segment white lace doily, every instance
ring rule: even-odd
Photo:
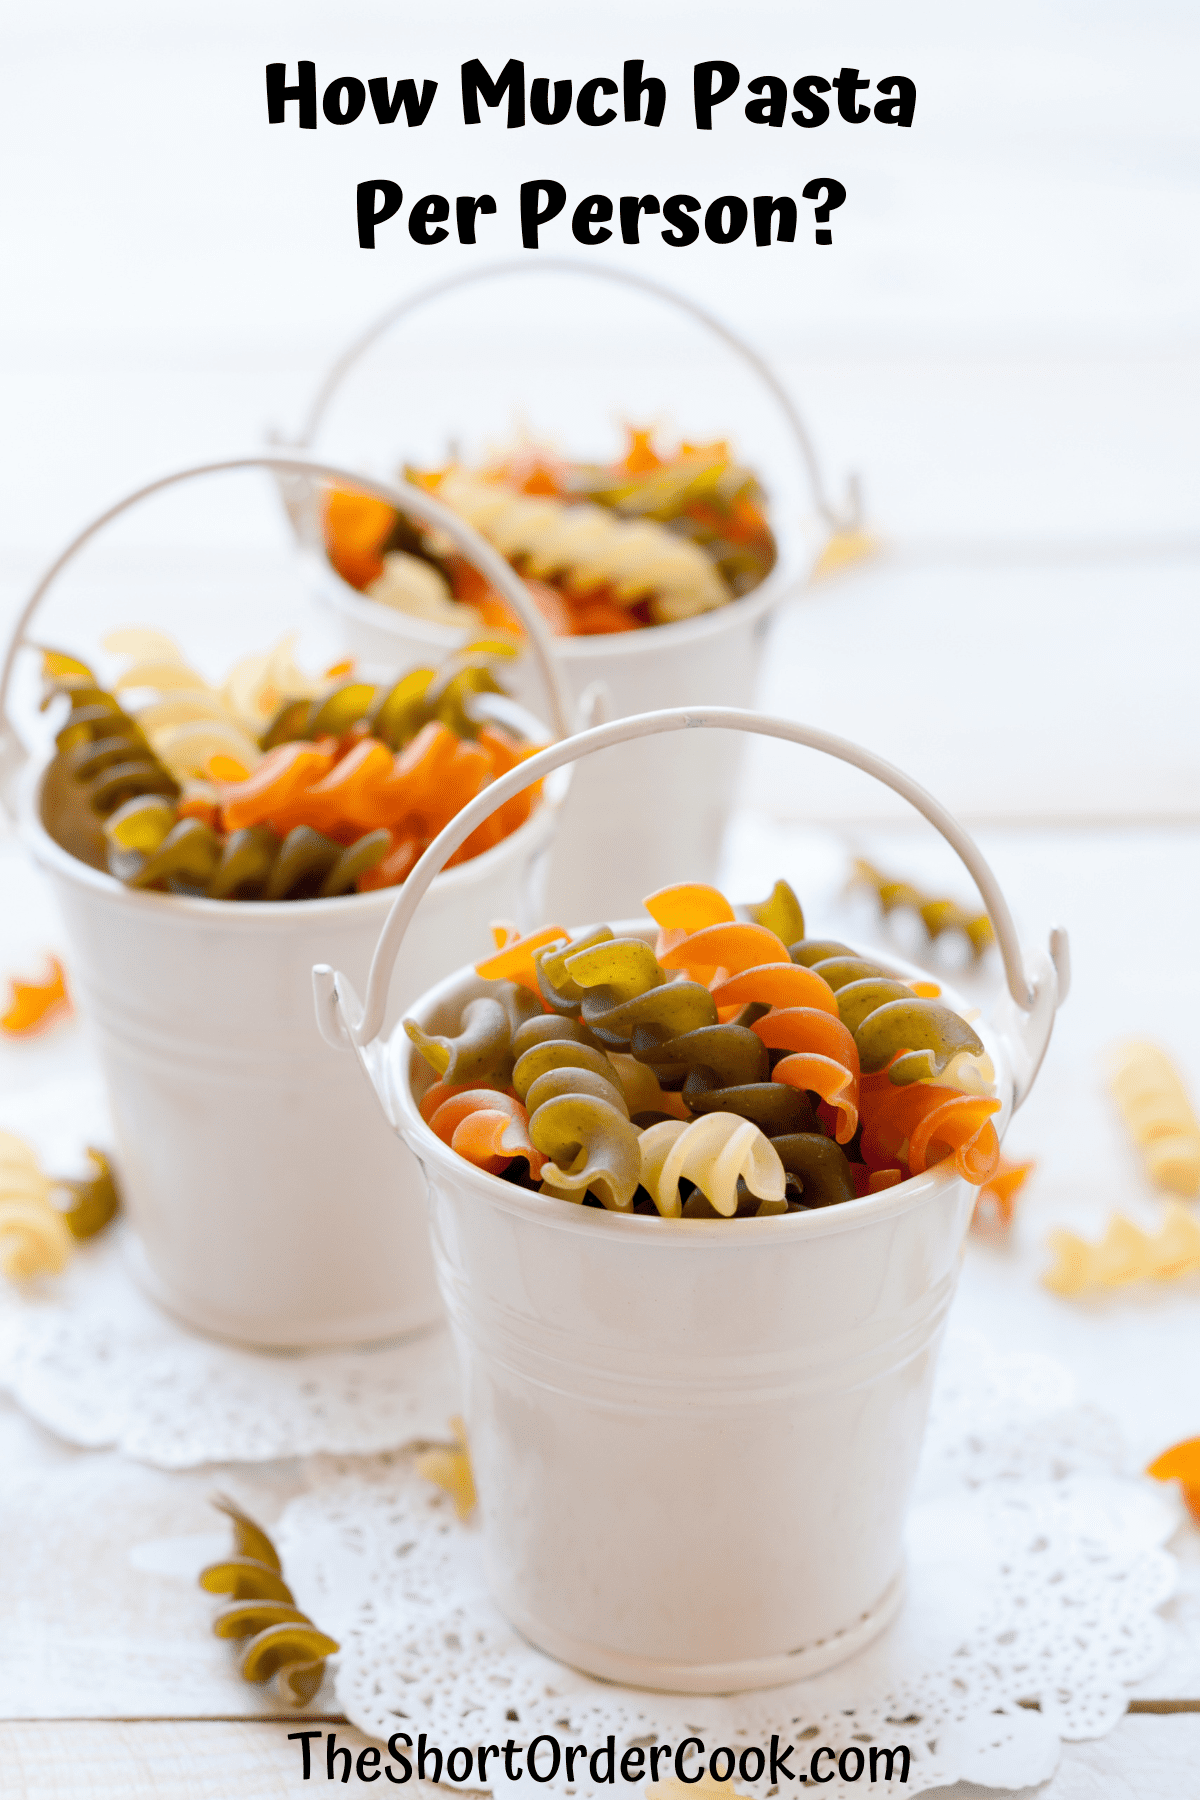
[[[61,1276],[28,1294],[5,1292],[0,1302],[0,1389],[7,1389],[27,1413],[63,1438],[87,1448],[116,1447],[136,1459],[164,1468],[186,1468],[210,1462],[270,1460],[319,1452],[372,1454],[426,1438],[446,1439],[448,1417],[458,1409],[456,1368],[448,1333],[443,1330],[408,1342],[374,1349],[297,1354],[248,1352],[197,1335],[162,1312],[138,1290],[124,1263],[120,1226],[92,1245],[83,1245]]]
[[[1149,1482],[1119,1476],[1120,1441],[1104,1416],[1072,1404],[1070,1376],[1041,1357],[996,1358],[976,1339],[959,1337],[947,1345],[908,1535],[908,1595],[899,1619],[876,1643],[837,1669],[786,1688],[716,1699],[648,1694],[598,1682],[554,1663],[517,1637],[490,1603],[483,1581],[478,1528],[458,1523],[449,1501],[414,1474],[411,1453],[397,1453],[364,1461],[321,1460],[313,1469],[311,1490],[288,1507],[278,1533],[288,1577],[302,1605],[343,1644],[336,1677],[339,1701],[355,1725],[383,1740],[399,1729],[443,1747],[529,1742],[543,1731],[596,1749],[613,1732],[618,1747],[699,1736],[710,1747],[794,1741],[793,1769],[806,1770],[814,1748],[907,1744],[913,1761],[907,1785],[877,1780],[871,1792],[914,1793],[962,1779],[1014,1789],[1046,1780],[1056,1767],[1060,1739],[1100,1736],[1125,1712],[1128,1686],[1152,1671],[1163,1654],[1163,1625],[1156,1612],[1175,1585],[1175,1561],[1162,1547],[1180,1520],[1178,1501]],[[561,1776],[542,1791],[584,1797],[605,1791]],[[488,1765],[486,1787],[511,1800],[503,1770]],[[769,1779],[732,1786],[766,1795]],[[835,1772],[824,1793],[850,1791]]]

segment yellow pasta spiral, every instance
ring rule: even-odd
[[[1108,1059],[1108,1082],[1124,1123],[1141,1150],[1149,1177],[1159,1186],[1191,1199],[1200,1191],[1200,1127],[1180,1075],[1166,1052],[1150,1042],[1131,1040],[1113,1047]]]
[[[449,1420],[454,1442],[450,1444],[430,1444],[416,1454],[415,1465],[418,1474],[441,1488],[452,1500],[459,1520],[466,1520],[478,1502],[464,1419],[456,1415]]]
[[[16,1135],[0,1132],[0,1269],[12,1279],[23,1280],[42,1274],[57,1274],[65,1265],[72,1249],[72,1235],[62,1215],[50,1201],[51,1182],[41,1169],[33,1149]]]
[[[1159,1232],[1149,1235],[1121,1213],[1112,1214],[1101,1240],[1094,1245],[1072,1232],[1061,1229],[1050,1234],[1049,1246],[1056,1260],[1042,1278],[1043,1286],[1064,1297],[1074,1297],[1147,1280],[1170,1280],[1200,1271],[1200,1224],[1176,1201],[1169,1202]]]
[[[629,606],[648,599],[654,623],[670,623],[722,606],[733,598],[733,592],[702,548],[651,520],[624,521],[605,508],[590,504],[570,504],[557,498],[525,495],[454,469],[441,480],[436,494],[527,575],[541,579],[560,578],[579,593],[601,586],[610,587],[618,603]]]

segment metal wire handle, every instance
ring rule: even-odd
[[[14,626],[0,674],[0,721],[5,735],[0,747],[0,766],[7,777],[26,754],[8,712],[9,692],[17,655],[27,641],[26,629],[51,586],[83,547],[109,523],[147,497],[191,479],[217,473],[257,468],[346,484],[446,533],[457,549],[517,612],[529,637],[548,698],[551,724],[558,739],[571,734],[572,702],[565,687],[546,626],[526,587],[510,566],[473,528],[422,489],[403,481],[384,481],[300,454],[281,452],[262,452],[196,465],[167,474],[125,496],[84,527],[67,545],[38,582]]]
[[[815,448],[790,394],[765,359],[729,326],[699,303],[666,285],[622,269],[551,256],[534,262],[515,260],[493,264],[457,274],[424,288],[396,303],[355,339],[330,369],[315,396],[297,442],[300,448],[310,448],[334,394],[352,368],[383,335],[412,313],[454,291],[484,281],[534,273],[575,273],[643,291],[691,315],[724,343],[751,369],[778,405],[788,423],[807,474],[814,506],[831,530],[852,530],[861,522],[861,498],[856,477],[848,481],[846,506],[840,511],[829,501]]]
[[[1017,1076],[1018,1099],[1028,1091],[1048,1043],[1054,1012],[1066,995],[1069,982],[1069,946],[1066,932],[1057,927],[1051,934],[1049,956],[1028,973],[1012,916],[996,877],[970,835],[936,799],[903,772],[866,749],[822,730],[740,708],[674,708],[626,717],[544,749],[477,795],[433,840],[399,891],[385,922],[370,968],[365,1003],[359,1003],[347,978],[327,965],[314,966],[314,993],[320,1030],[330,1044],[364,1053],[382,1031],[393,966],[410,922],[426,891],[450,855],[505,801],[556,769],[614,745],[663,733],[697,729],[731,730],[779,739],[817,750],[863,770],[906,799],[941,833],[962,860],[978,889],[993,924],[1012,1002],[1029,1021],[1021,1030],[1026,1066]]]

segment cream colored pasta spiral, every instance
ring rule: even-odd
[[[189,664],[173,638],[146,627],[124,627],[104,639],[105,648],[132,660],[113,686],[116,693],[150,690],[157,698],[131,712],[159,758],[180,781],[202,776],[214,755],[229,756],[249,772],[261,759],[258,736],[284,700],[315,697],[321,684],[304,675],[293,660],[294,633],[286,637],[268,651],[239,660],[220,688],[211,684]]]
[[[601,506],[568,503],[556,498],[524,495],[454,469],[438,484],[437,495],[528,575],[543,580],[561,576],[576,591],[608,585],[619,603],[629,607],[648,598],[655,623],[668,623],[721,607],[734,595],[703,549],[652,521],[625,522]]]
[[[1108,1082],[1126,1127],[1141,1150],[1149,1177],[1159,1186],[1191,1198],[1200,1190],[1200,1126],[1180,1075],[1167,1053],[1152,1043],[1134,1040],[1115,1045],[1108,1055]]]
[[[1042,1277],[1043,1286],[1063,1296],[1076,1296],[1147,1280],[1168,1281],[1200,1271],[1200,1225],[1178,1201],[1167,1202],[1160,1229],[1151,1235],[1120,1213],[1112,1214],[1101,1240],[1093,1245],[1069,1230],[1052,1231],[1048,1242],[1056,1261]]]
[[[737,1210],[739,1176],[752,1193],[773,1210],[786,1211],[786,1173],[777,1151],[759,1128],[736,1114],[708,1113],[688,1124],[672,1119],[650,1126],[640,1134],[641,1181],[663,1217],[679,1217],[681,1210],[679,1179],[689,1179],[704,1195],[716,1212],[730,1218]]]
[[[58,1273],[68,1260],[73,1238],[64,1220],[50,1200],[51,1182],[41,1170],[34,1152],[23,1140],[9,1133],[0,1133],[0,1269],[12,1279],[27,1279],[43,1273]]]

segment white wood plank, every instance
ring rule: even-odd
[[[289,1800],[329,1788],[325,1763],[326,1741],[316,1744],[312,1781],[303,1782],[300,1743],[288,1740],[289,1723],[73,1721],[53,1724],[0,1724],[0,1765],[6,1790],[29,1800],[181,1800]],[[1194,1714],[1171,1717],[1130,1717],[1102,1741],[1065,1745],[1059,1770],[1051,1781],[1037,1790],[1037,1800],[1149,1800],[1149,1796],[1184,1795],[1200,1757],[1200,1717]],[[966,1782],[932,1791],[937,1800],[1033,1800],[1033,1789],[1016,1796]],[[370,1742],[349,1725],[321,1726],[357,1757]],[[408,1790],[416,1800],[429,1800],[442,1791],[414,1781]],[[355,1769],[347,1786],[350,1792],[363,1790]],[[336,1758],[336,1775],[345,1765]]]
[[[108,1454],[77,1450],[55,1440],[2,1399],[0,1406],[0,1602],[0,1716],[12,1718],[254,1716],[283,1710],[274,1692],[239,1678],[232,1646],[211,1636],[211,1621],[219,1603],[195,1585],[200,1568],[229,1550],[229,1531],[208,1503],[213,1490],[227,1490],[269,1528],[301,1482],[297,1465],[284,1465],[165,1474]],[[307,1710],[326,1711],[334,1705],[329,1682]]]
[[[22,1800],[209,1800],[282,1800],[329,1789],[326,1759],[328,1734],[336,1736],[335,1750],[349,1748],[355,1763],[370,1742],[350,1725],[217,1721],[211,1723],[115,1720],[32,1725],[0,1723],[0,1792],[22,1795]],[[316,1753],[310,1782],[303,1781],[302,1745],[287,1736],[294,1729],[320,1729],[326,1737],[312,1747]],[[413,1780],[407,1791],[417,1800],[432,1800],[437,1790]],[[343,1760],[335,1755],[335,1788],[340,1791]],[[355,1769],[347,1785],[350,1792],[364,1791]]]

